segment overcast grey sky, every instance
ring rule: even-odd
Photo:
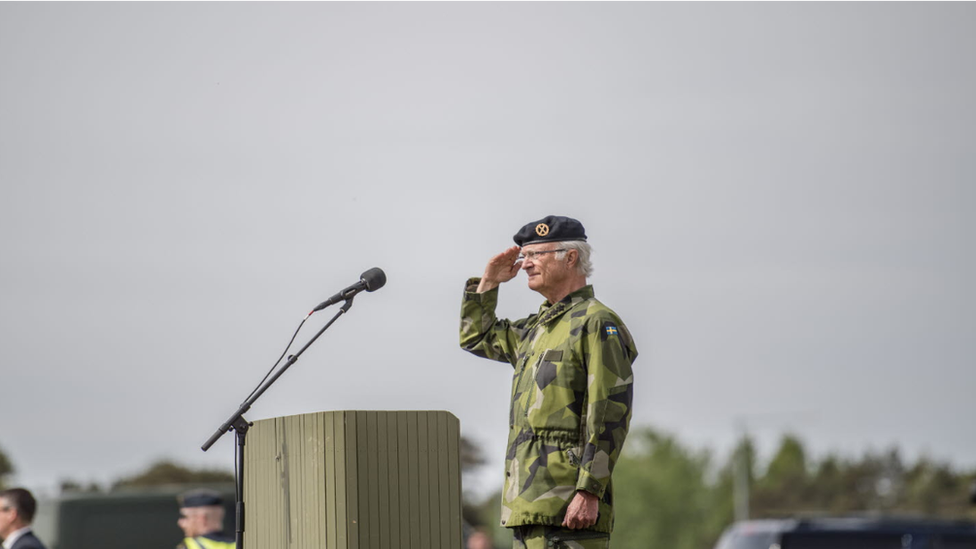
[[[976,466],[976,367],[976,264],[974,260],[976,155],[976,5],[969,3],[651,3],[244,3],[0,3],[0,444],[19,469],[13,481],[50,492],[61,478],[105,482],[167,457],[194,466],[232,466],[233,440],[227,435],[206,455],[198,448],[262,378],[308,309],[377,265],[389,275],[386,288],[365,296],[251,409],[249,419],[340,409],[447,409],[461,419],[463,433],[484,444],[491,461],[484,483],[500,477],[512,368],[461,352],[456,340],[463,279],[476,275],[523,224],[553,213],[582,219],[595,249],[595,292],[624,318],[637,340],[635,424],[667,428],[687,443],[727,453],[743,421],[768,453],[785,430],[799,434],[816,456],[834,450],[851,456],[897,444],[909,458],[924,454],[968,468]],[[541,301],[521,276],[502,288],[500,314],[515,318],[535,311]],[[320,312],[298,338],[299,345],[329,318]]]

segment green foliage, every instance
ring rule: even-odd
[[[769,464],[764,481],[772,483],[804,483],[807,477],[807,469],[805,453],[801,443],[797,438],[791,435],[784,436],[778,451]]]
[[[787,514],[813,511],[810,507],[813,486],[807,468],[806,456],[800,440],[791,435],[785,435],[782,440],[779,449],[770,462],[764,476],[756,482],[750,504],[755,513],[765,516],[781,516],[785,510]]]
[[[2,448],[0,448],[0,489],[6,488],[4,479],[15,471],[14,466]]]
[[[711,456],[706,452],[693,452],[681,446],[675,438],[650,429],[643,429],[631,433],[628,438],[628,449],[618,462],[613,476],[616,519],[613,547],[621,549],[634,549],[650,547],[667,547],[671,549],[696,549],[708,545],[720,532],[726,521],[715,519],[725,514],[731,515],[731,506],[723,505],[716,499],[717,491],[707,482]]]
[[[956,475],[946,464],[939,464],[923,459],[904,473],[905,483],[896,487],[901,489],[901,498],[919,512],[931,515],[950,516],[963,516],[968,508],[962,495],[968,493],[976,474],[976,471],[967,476]]]
[[[460,436],[460,455],[462,472],[467,472],[477,468],[485,464],[486,462],[482,448],[478,444],[464,436]]]

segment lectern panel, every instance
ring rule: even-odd
[[[245,450],[245,546],[255,549],[458,549],[461,545],[460,425],[456,417],[445,411],[338,411],[322,412],[257,421],[251,428]]]

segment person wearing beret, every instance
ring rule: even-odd
[[[37,507],[35,499],[28,490],[21,488],[13,488],[0,491],[0,534],[3,549],[45,549],[45,545],[32,533],[31,526]]]
[[[183,531],[186,537],[176,549],[233,549],[236,545],[234,538],[226,536],[223,532],[223,521],[225,512],[221,495],[215,491],[207,490],[193,490],[179,496],[180,512],[178,524]]]
[[[608,548],[613,525],[613,494],[611,476],[628,431],[633,397],[632,365],[638,353],[632,337],[616,313],[596,299],[593,287],[586,282],[592,272],[591,251],[582,223],[564,216],[551,216],[526,224],[514,237],[515,245],[489,259],[482,277],[468,279],[462,301],[460,347],[480,357],[508,363],[514,368],[501,518],[502,525],[512,529],[515,548],[537,549],[555,547]],[[526,273],[529,288],[546,298],[537,313],[519,320],[498,319],[495,313],[500,285],[515,278],[520,270]]]

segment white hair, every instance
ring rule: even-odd
[[[590,257],[592,250],[591,246],[586,241],[564,241],[559,243],[559,246],[567,250],[576,250],[578,253],[578,259],[576,267],[578,273],[588,278],[592,275],[593,267]],[[561,252],[563,256],[567,252]]]

